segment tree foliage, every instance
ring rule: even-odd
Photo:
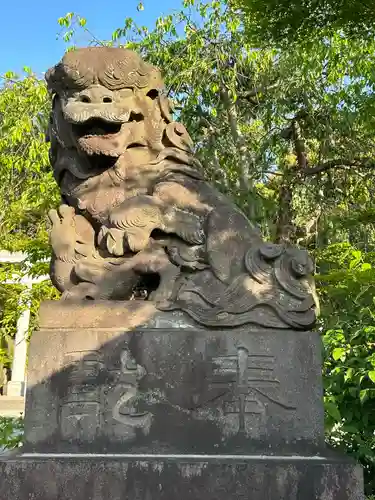
[[[77,30],[83,30],[88,43],[120,45],[137,50],[164,71],[169,95],[175,106],[174,115],[186,124],[196,144],[196,152],[203,164],[207,176],[221,190],[233,198],[261,228],[266,238],[306,246],[316,259],[317,282],[322,304],[322,315],[319,321],[324,343],[325,357],[324,369],[327,440],[334,446],[342,447],[361,461],[365,467],[368,493],[374,492],[375,370],[375,281],[374,136],[375,43],[373,39],[350,38],[334,28],[322,38],[316,37],[309,43],[296,43],[285,49],[272,45],[261,49],[253,47],[245,35],[245,25],[237,10],[219,1],[184,0],[181,9],[158,19],[152,31],[127,18],[108,40],[101,41],[92,36],[84,19],[71,13],[59,20],[65,41],[73,44]],[[39,169],[30,165],[25,184],[29,193],[15,219],[10,210],[5,221],[10,230],[9,248],[25,248],[35,256],[46,255],[46,238],[42,214],[57,198],[50,172],[44,165],[46,147],[38,134]],[[30,84],[29,76],[21,82],[11,83],[4,90],[22,96],[22,84]],[[32,116],[45,105],[43,99],[29,104]],[[11,139],[7,151],[17,151],[17,140]],[[34,83],[40,93],[45,98],[43,83]],[[33,183],[34,175],[44,187],[44,192]],[[20,126],[15,112],[12,123],[16,129]]]
[[[4,84],[0,89],[0,174],[2,181],[0,187],[0,235],[3,249],[27,251],[33,247],[47,246],[45,227],[45,217],[46,211],[51,204],[56,201],[57,190],[49,167],[48,154],[48,146],[45,142],[45,133],[49,112],[49,105],[46,87],[28,70],[22,79],[18,79],[16,75],[10,74],[5,75]]]
[[[22,444],[23,424],[22,418],[14,418],[0,417],[0,451],[8,449],[13,449],[20,446]]]
[[[234,4],[243,9],[248,17],[248,33],[253,40],[267,44],[285,45],[291,42],[311,39],[311,36],[318,35],[325,33],[331,34],[336,31],[341,31],[350,38],[363,39],[374,35],[375,27],[375,14],[371,0],[327,0],[323,2],[318,0],[233,0]]]
[[[45,132],[49,114],[49,102],[45,85],[26,67],[23,76],[19,78],[14,74],[8,73],[2,77],[3,84],[0,88],[0,176],[2,180],[0,184],[0,228],[1,250],[26,252],[29,256],[28,269],[23,264],[17,265],[4,263],[0,265],[0,389],[10,375],[14,339],[18,317],[30,300],[32,305],[32,320],[30,326],[30,332],[35,324],[39,300],[56,295],[48,282],[36,285],[28,292],[20,281],[24,274],[38,275],[47,274],[48,265],[42,260],[49,256],[48,238],[46,227],[46,211],[58,201],[58,192],[49,166],[48,155],[48,146],[45,141]],[[16,284],[9,284],[10,280]]]
[[[324,304],[322,322],[325,329],[323,338],[325,351],[324,378],[327,435],[330,443],[348,452],[361,461],[365,468],[368,492],[375,492],[374,460],[375,440],[375,313],[375,253],[373,249],[369,251],[359,244],[354,246],[348,242],[340,242],[328,246],[321,250],[319,257],[325,268],[325,273],[317,276],[322,300]]]

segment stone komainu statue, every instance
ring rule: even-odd
[[[205,181],[199,162],[194,158],[191,139],[183,125],[173,120],[160,72],[146,63],[134,52],[118,48],[100,47],[80,49],[67,53],[59,64],[47,72],[46,79],[52,98],[52,109],[48,133],[50,144],[50,159],[63,202],[59,209],[50,211],[52,249],[51,278],[64,299],[110,299],[114,300],[151,299],[163,310],[183,310],[203,326],[238,326],[250,323],[268,327],[309,329],[315,321],[314,291],[311,279],[312,263],[305,251],[263,242],[257,229],[232,202]]]

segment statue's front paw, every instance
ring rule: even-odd
[[[103,226],[100,230],[98,236],[98,242],[100,247],[108,251],[110,255],[117,256],[123,256],[125,252],[126,245],[125,244],[125,235],[124,231],[116,228],[110,228]]]
[[[110,217],[111,231],[115,229],[123,231],[125,246],[134,253],[138,252],[146,248],[149,243],[151,233],[155,229],[164,230],[164,223],[159,201],[150,196],[142,196],[140,195],[128,200],[114,210]]]
[[[151,233],[154,227],[132,227],[127,229],[123,229],[102,227],[98,237],[98,241],[101,247],[108,251],[111,255],[118,256],[122,256],[129,252],[137,253],[145,249],[149,243]]]
[[[131,252],[137,253],[145,249],[149,245],[150,239],[151,234],[154,228],[153,226],[149,227],[135,228],[130,228],[125,231],[125,238],[127,246]]]

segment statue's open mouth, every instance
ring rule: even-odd
[[[77,140],[80,149],[89,155],[101,155],[117,157],[120,156],[130,143],[134,142],[132,139],[135,124],[144,120],[143,114],[131,112],[122,119],[110,116],[105,116],[101,117],[95,116],[86,120],[73,123],[73,132]]]
[[[100,137],[110,137],[112,138],[120,133],[122,125],[122,122],[113,122],[107,121],[103,119],[97,118],[92,118],[82,123],[74,125],[74,132],[77,138]]]

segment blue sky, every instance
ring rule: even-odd
[[[152,27],[159,16],[174,9],[179,9],[182,4],[182,0],[143,0],[144,10],[140,12],[136,11],[139,0],[65,0],[61,2],[50,0],[0,0],[1,27],[0,32],[0,75],[7,71],[14,71],[21,74],[23,66],[29,66],[36,74],[41,74],[61,59],[65,49],[65,44],[61,39],[57,41],[56,36],[60,29],[57,19],[69,12],[74,12],[87,19],[87,27],[94,33],[97,38],[108,39],[116,28],[121,27],[126,17],[133,17],[140,24]],[[79,38],[76,43],[81,43]]]

